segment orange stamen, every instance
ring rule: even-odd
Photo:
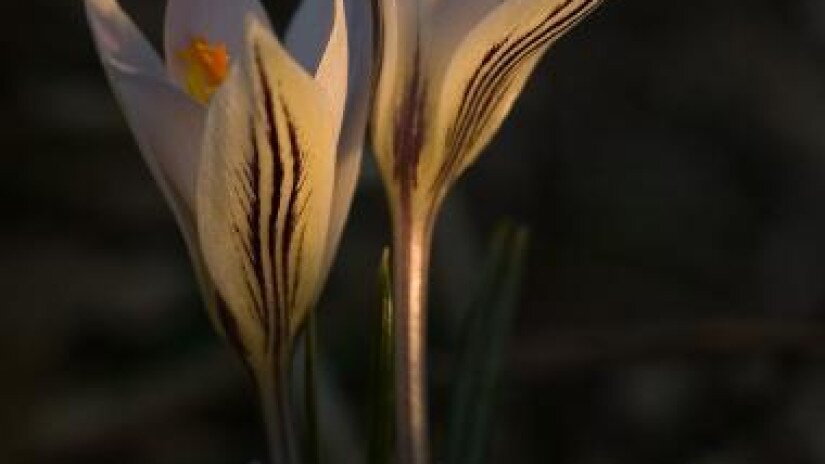
[[[178,57],[183,61],[186,67],[185,80],[187,91],[194,99],[203,104],[207,103],[213,94],[226,78],[229,70],[230,57],[226,45],[222,43],[211,43],[201,37],[194,37],[191,41],[189,46],[178,53]]]

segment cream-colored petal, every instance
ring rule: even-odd
[[[445,148],[431,151],[432,158],[421,162],[422,168],[427,171],[420,174],[436,189],[444,189],[473,162],[498,129],[521,91],[536,64],[550,46],[598,6],[602,0],[509,0],[496,8],[468,34],[454,52],[435,102],[439,105],[434,128],[434,141]]]
[[[203,160],[198,185],[198,227],[207,267],[233,324],[231,328],[253,362],[285,355],[292,338],[315,302],[322,286],[322,269],[330,206],[335,154],[334,119],[329,110],[325,92],[289,55],[265,27],[253,21],[249,25],[247,46],[241,67],[234,69],[227,84],[218,92],[210,106],[203,148]]]
[[[214,44],[225,44],[232,60],[243,55],[246,19],[251,16],[270,29],[268,17],[259,0],[168,0],[164,28],[164,50],[167,66],[171,75],[180,85],[185,86],[186,68],[185,60],[181,56],[181,52],[189,47],[193,39],[199,38]]]
[[[391,176],[394,169],[394,153],[398,151],[396,145],[405,142],[397,140],[400,134],[411,134],[418,129],[406,127],[417,124],[408,120],[416,117],[416,109],[422,97],[423,88],[426,84],[425,70],[427,49],[421,39],[427,37],[422,20],[423,10],[417,0],[376,0],[378,29],[375,33],[378,55],[375,61],[380,64],[380,76],[377,82],[371,116],[372,140],[378,163],[385,177]]]
[[[334,18],[328,42],[315,75],[316,81],[326,90],[331,111],[339,123],[336,125],[340,128],[340,122],[344,117],[344,110],[347,99],[348,80],[349,50],[347,22],[344,0],[334,0]]]
[[[367,123],[370,109],[373,75],[372,9],[368,1],[360,0],[347,0],[345,4],[349,47],[348,80],[346,110],[338,146],[335,180],[330,218],[330,226],[327,243],[325,275],[332,265],[349,212],[360,171]]]
[[[246,213],[235,209],[246,207],[238,202],[252,203],[251,193],[244,190],[234,193],[232,189],[242,189],[238,164],[244,161],[252,153],[251,98],[242,70],[235,65],[226,82],[213,97],[206,123],[207,134],[204,138],[202,160],[198,182],[197,225],[200,242],[209,280],[214,282],[220,303],[216,305],[219,315],[216,319],[227,339],[243,354],[251,365],[261,362],[266,351],[265,332],[266,326],[260,286],[247,283],[249,273],[260,266],[263,260],[262,256],[246,257],[245,252],[250,234],[257,230],[257,225],[246,224],[243,217],[232,217],[233,213],[242,216]],[[244,224],[247,229],[233,230],[235,223]]]
[[[471,31],[499,5],[509,0],[430,0],[429,20],[431,24],[433,46],[431,59],[434,67],[442,69],[446,67],[446,62],[451,59],[456,48]]]
[[[344,0],[303,0],[288,30],[286,38],[286,46],[296,61],[301,64],[308,73],[314,75],[319,84],[327,91],[332,112],[342,120],[347,95],[348,75],[348,47],[347,14],[344,5]]]
[[[116,64],[122,69],[137,73],[159,77],[165,74],[162,61],[150,44],[122,9],[116,0],[84,0],[85,7],[87,16],[97,49],[104,63]]]

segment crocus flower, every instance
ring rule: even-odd
[[[283,45],[273,34],[264,10],[257,0],[168,0],[164,41],[166,62],[160,58],[115,0],[85,0],[87,15],[107,75],[151,171],[174,212],[198,272],[213,322],[239,352],[257,379],[272,427],[270,438],[278,461],[289,462],[294,458],[285,424],[289,422],[284,378],[294,337],[318,298],[334,256],[352,198],[360,163],[370,81],[371,47],[369,8],[360,0],[324,0],[305,0],[298,10]]]
[[[402,462],[419,464],[427,461],[426,432],[426,398],[424,389],[425,297],[431,231],[441,203],[455,181],[476,159],[500,126],[542,55],[554,42],[597,7],[601,0],[379,0],[379,49],[381,66],[371,118],[373,146],[386,188],[393,220],[394,293],[397,315],[397,383],[399,444]]]

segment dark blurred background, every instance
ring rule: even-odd
[[[533,241],[524,293],[509,347],[491,444],[491,463],[626,464],[825,464],[825,85],[825,2],[821,0],[612,0],[553,49],[545,59],[495,141],[450,197],[437,230],[432,287],[432,377],[435,444],[440,446],[455,349],[456,320],[475,292],[489,237],[500,218],[509,217],[531,226]],[[245,464],[264,453],[253,392],[242,368],[209,327],[175,223],[145,168],[102,74],[79,1],[29,0],[2,3],[0,139],[3,156],[0,235],[0,463]],[[368,335],[377,303],[375,272],[389,233],[381,186],[369,159],[337,264],[319,312],[324,382],[324,427],[335,462],[361,462],[369,359]],[[122,0],[156,45],[160,42],[163,0]],[[267,3],[282,31],[293,1]]]

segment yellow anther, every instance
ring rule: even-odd
[[[205,104],[225,79],[228,73],[230,59],[226,45],[221,43],[211,43],[200,37],[194,37],[191,41],[189,46],[178,53],[178,57],[183,61],[186,67],[185,76],[186,91],[198,102]]]

